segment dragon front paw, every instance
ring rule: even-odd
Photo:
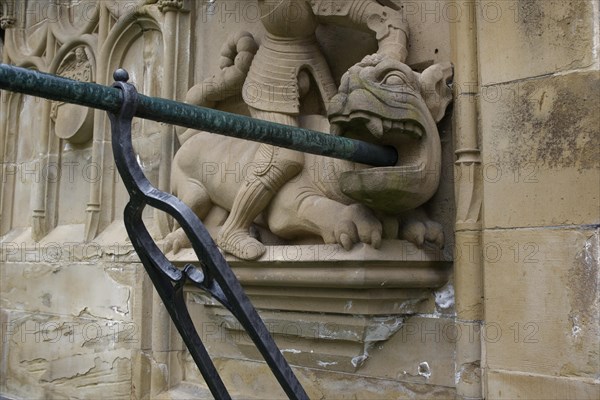
[[[346,207],[342,213],[339,221],[336,225],[334,231],[335,242],[341,245],[347,251],[351,250],[354,244],[361,242],[368,244],[375,248],[381,247],[383,227],[381,223],[372,213],[368,208],[358,204],[354,204]]]
[[[420,248],[422,248],[426,242],[430,243],[441,249],[444,245],[444,234],[442,225],[434,221],[428,220],[423,220],[411,219],[402,224],[400,231],[400,238],[407,240]]]
[[[191,243],[183,229],[180,228],[173,232],[172,232],[165,237],[163,244],[164,252],[167,253],[172,250],[173,254],[177,254],[182,248],[191,248]]]

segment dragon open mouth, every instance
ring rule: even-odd
[[[416,139],[421,138],[424,134],[424,128],[418,121],[412,120],[393,120],[382,118],[378,116],[364,112],[355,112],[347,116],[337,116],[331,120],[332,133],[341,136],[360,135],[361,139],[369,141],[365,134],[370,134],[376,141],[380,143],[391,135],[407,135]],[[370,142],[375,141],[371,138]]]
[[[430,185],[425,182],[429,178],[423,172],[423,151],[425,147],[426,130],[421,122],[412,118],[392,120],[374,114],[361,111],[357,111],[346,115],[337,115],[330,118],[331,128],[331,133],[342,136],[373,143],[393,146],[398,152],[398,160],[396,166],[386,167],[378,167],[360,166],[355,170],[342,173],[340,179],[340,187],[343,193],[349,197],[373,208],[392,214],[398,213],[408,209],[414,208],[427,200],[427,190]]]
[[[393,120],[381,117],[377,115],[361,111],[357,111],[347,115],[338,115],[330,119],[332,134],[342,136],[367,142],[377,144],[393,146],[398,151],[398,161],[395,167],[415,165],[414,163],[419,157],[421,141],[425,135],[425,129],[421,123],[414,119],[409,119]]]

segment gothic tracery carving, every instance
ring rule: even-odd
[[[53,102],[50,116],[55,123],[55,131],[56,135],[73,143],[83,143],[88,141],[92,135],[93,111],[87,108],[83,108],[79,106],[65,103]],[[88,82],[93,81],[91,64],[86,53],[85,47],[79,46],[69,53],[58,70],[58,74],[71,79]]]

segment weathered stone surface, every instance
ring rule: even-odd
[[[162,393],[155,397],[156,400],[179,400],[200,399],[214,399],[210,391],[207,387],[197,385],[185,382],[183,382],[170,390]]]
[[[596,378],[599,370],[600,328],[598,321],[600,313],[599,265],[600,231],[596,229],[551,229],[488,230],[484,233],[485,293],[485,322],[483,340],[487,357],[486,363],[489,370],[506,370],[560,377]]]
[[[368,358],[359,373],[364,376],[379,377],[405,383],[426,384],[451,388],[455,385],[454,376],[455,350],[457,342],[463,337],[469,337],[469,332],[456,324],[453,318],[429,316],[415,316],[404,319],[400,327],[388,341],[376,343],[368,350]]]
[[[527,399],[536,398],[552,400],[575,399],[596,399],[600,397],[600,384],[597,379],[580,379],[529,374],[516,372],[504,371],[491,371],[488,375],[487,381],[488,389],[488,398],[502,400]]]
[[[456,299],[456,311],[458,319],[464,321],[477,321],[483,319],[483,310],[484,306],[483,291],[483,272],[481,266],[481,253],[482,249],[480,241],[480,232],[456,232],[456,245],[454,250],[455,260],[455,264],[460,263],[461,268],[454,271],[454,279],[456,292],[462,293],[460,297]]]
[[[478,3],[477,25],[478,29],[478,46],[481,84],[485,85],[544,75],[591,66],[594,62],[593,49],[595,45],[594,38],[598,34],[594,27],[597,22],[597,17],[594,13],[594,1],[585,0],[572,2],[539,0],[523,1],[485,1]]]
[[[597,100],[600,96],[600,75],[597,71],[576,73],[497,86],[484,90],[481,103],[483,136],[484,221],[486,227],[519,227],[553,225],[594,224],[599,222],[598,205],[600,197],[600,137],[597,130],[600,125],[600,115],[597,110]]]
[[[294,370],[310,398],[337,399],[386,399],[390,398],[399,399],[454,399],[455,393],[452,388],[418,383],[401,382],[395,379],[380,379],[313,369],[295,367]],[[250,399],[283,399],[287,398],[264,363],[240,360],[224,359],[217,359],[217,366],[224,379],[225,385],[230,388],[233,394],[239,393],[242,397]],[[259,375],[260,379],[256,379]]]
[[[91,148],[89,147],[82,149],[73,148],[70,144],[65,144],[65,146],[60,163],[51,161],[48,166],[48,171],[57,175],[50,179],[59,184],[58,202],[57,206],[59,225],[76,224],[84,225],[86,217],[85,212],[89,196],[89,188],[91,182],[101,179],[99,168],[89,162],[91,159]],[[87,187],[88,190],[82,190]]]
[[[3,308],[33,312],[50,312],[61,315],[86,316],[110,320],[132,321],[131,302],[136,283],[137,268],[123,265],[109,265],[99,266],[92,264],[51,265],[43,263],[30,264],[16,263],[6,263],[1,268],[0,299]],[[51,249],[60,249],[56,246]]]
[[[0,391],[21,398],[45,398],[49,395],[56,397],[94,397],[101,390],[109,391],[114,398],[126,399],[130,397],[132,360],[130,347],[138,342],[135,324],[96,318],[88,315],[78,316],[60,316],[56,314],[19,312],[2,310],[7,319],[2,328],[3,349],[0,369],[4,378],[1,383]]]
[[[2,338],[3,342],[0,369],[4,378],[0,383],[0,391],[21,398],[70,397],[95,397],[102,391],[111,392],[111,397],[125,399],[131,396],[134,365],[132,349],[139,348],[144,344],[144,320],[142,287],[148,280],[140,276],[140,266],[128,264],[104,264],[68,262],[61,264],[49,264],[61,259],[58,250],[62,248],[54,241],[54,246],[40,247],[48,250],[45,260],[13,262],[3,262],[0,271],[0,302],[2,309]],[[42,256],[45,252],[33,250],[32,254]]]
[[[456,330],[461,334],[457,335],[456,344],[455,369],[454,382],[456,386],[456,390],[463,396],[467,398],[477,398],[481,396],[483,379],[482,375],[481,362],[482,358],[481,341],[482,323],[478,321],[474,322],[460,322],[456,321]]]
[[[259,309],[259,313],[288,361],[294,365],[308,368],[359,374],[375,378],[392,379],[408,382],[452,387],[454,383],[454,347],[463,336],[468,342],[480,332],[470,332],[455,324],[451,314],[426,315],[415,317],[400,314],[375,316],[351,311],[354,302],[349,300],[341,314],[331,313],[311,312],[309,308],[296,305],[296,311],[280,311],[279,303],[287,301],[284,296],[273,297],[270,303],[255,300],[256,294],[250,291],[250,297]],[[237,358],[241,356],[255,360],[262,360],[253,343],[230,313],[194,293],[188,293],[188,306],[203,340],[214,357]],[[305,289],[306,295],[311,296],[313,291]],[[322,302],[331,301],[326,296]]]

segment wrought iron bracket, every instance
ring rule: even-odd
[[[121,69],[115,72],[113,87],[121,90],[123,99],[119,113],[108,112],[112,133],[112,145],[116,165],[131,198],[124,210],[124,223],[132,243],[156,289],[214,397],[218,399],[231,399],[229,394],[193,324],[186,305],[184,295],[184,284],[188,282],[207,292],[224,306],[237,318],[257,347],[285,392],[290,399],[308,399],[307,395],[280,351],[259,315],[245,294],[238,280],[199,218],[179,198],[154,188],[145,176],[136,159],[132,144],[131,129],[138,102],[138,94],[134,86],[128,83],[128,73]],[[166,257],[151,237],[142,219],[142,213],[147,204],[173,216],[186,233],[200,262],[199,266],[188,264],[182,269],[176,268]]]

